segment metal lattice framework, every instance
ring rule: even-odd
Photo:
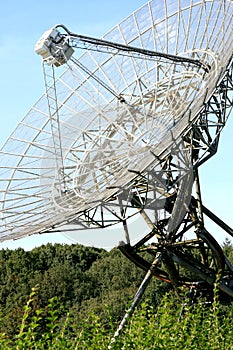
[[[219,82],[223,77],[232,56],[231,38],[232,34],[232,1],[180,1],[176,3],[169,1],[161,2],[151,1],[123,21],[104,36],[105,40],[146,50],[184,57],[184,62],[170,60],[166,57],[146,57],[139,53],[126,53],[114,47],[106,47],[101,51],[96,43],[84,43],[77,37],[70,35],[69,42],[72,47],[86,48],[84,54],[77,60],[74,56],[68,63],[67,69],[54,81],[54,71],[49,67],[44,67],[48,90],[31,109],[6,142],[1,151],[1,210],[2,224],[0,228],[0,239],[16,238],[35,233],[48,231],[58,225],[74,222],[81,228],[98,225],[102,227],[122,221],[121,206],[118,199],[113,211],[114,199],[117,193],[134,191],[135,172],[142,172],[149,168],[155,168],[159,158],[164,158],[170,151],[174,140],[178,141],[200,117],[200,112],[204,116],[203,106],[207,106]],[[211,68],[209,72],[191,62],[185,62],[185,58],[203,62]],[[201,145],[208,151],[210,144],[215,144],[210,138]],[[127,199],[128,194],[123,194],[124,208],[129,206]],[[225,115],[217,129],[221,129],[227,119]],[[105,219],[104,211],[113,213]],[[127,215],[132,215],[132,209]]]
[[[233,230],[202,204],[198,168],[217,152],[220,133],[224,127],[233,105],[233,2],[229,0],[152,0],[129,16],[100,39],[83,36],[70,32],[64,25],[58,25],[46,32],[36,45],[36,52],[42,55],[46,91],[19,124],[0,151],[0,241],[38,233],[79,230],[95,229],[121,225],[124,238],[119,247],[124,254],[140,267],[148,271],[132,305],[132,312],[151,277],[155,276],[173,284],[174,288],[202,283],[212,287],[218,274],[220,289],[233,297],[233,267],[224,255],[220,246],[205,226],[205,215],[212,220],[233,237]],[[130,229],[129,220],[133,217],[142,219],[149,229],[137,240]],[[129,314],[126,314],[118,330],[118,334]]]

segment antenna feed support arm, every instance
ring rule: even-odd
[[[159,58],[181,64],[184,63],[190,64],[202,69],[208,73],[210,70],[210,66],[199,60],[187,57],[169,54],[145,49],[104,40],[76,34],[69,31],[68,28],[61,24],[58,24],[44,33],[35,46],[35,52],[42,56],[43,61],[50,65],[53,64],[60,66],[68,61],[74,52],[74,48],[78,48],[91,50],[108,52],[112,54],[116,54],[123,53],[127,55],[136,55],[140,58],[147,57],[159,59]],[[62,29],[63,33],[58,30],[58,27]]]

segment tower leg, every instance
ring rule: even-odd
[[[112,345],[120,335],[123,329],[123,328],[127,322],[128,318],[132,315],[135,309],[140,302],[143,295],[153,275],[160,260],[160,253],[158,253],[145,276],[134,297],[131,306],[127,311],[124,316],[113,337],[108,347],[108,349],[112,349]]]

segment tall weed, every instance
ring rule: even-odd
[[[216,287],[212,304],[197,303],[191,306],[186,299],[182,302],[171,294],[166,294],[156,310],[147,302],[143,302],[130,319],[122,334],[111,346],[112,350],[128,349],[147,350],[174,349],[181,350],[233,350],[232,340],[233,336],[232,324],[233,308],[229,307],[222,315],[218,296],[218,292]],[[12,340],[5,335],[0,333],[0,350],[64,350],[68,349],[75,350],[92,350],[107,349],[117,324],[113,320],[109,309],[109,325],[105,325],[94,311],[77,327],[74,323],[74,317],[65,311],[57,298],[51,298],[46,308],[35,310],[32,306],[39,286],[35,286],[24,308],[24,313],[16,335]]]

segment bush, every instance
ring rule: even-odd
[[[212,305],[201,303],[194,305],[189,305],[187,300],[182,302],[175,297],[171,293],[167,293],[158,307],[153,307],[147,302],[143,302],[130,319],[122,333],[108,348],[110,340],[117,326],[111,315],[111,310],[106,307],[109,320],[108,325],[102,322],[99,316],[92,312],[78,327],[74,323],[73,315],[66,313],[57,298],[52,298],[46,307],[36,310],[31,306],[36,299],[38,287],[34,287],[24,308],[24,312],[18,332],[12,339],[7,338],[5,334],[0,334],[0,349],[5,350],[42,350],[49,349],[53,350],[71,349],[85,350],[110,349],[114,350],[127,349],[148,350],[171,349],[204,350],[208,349],[212,350],[223,349],[229,350],[233,349],[232,340],[233,335],[232,322],[233,308],[229,307],[223,318],[220,311],[217,290]]]

